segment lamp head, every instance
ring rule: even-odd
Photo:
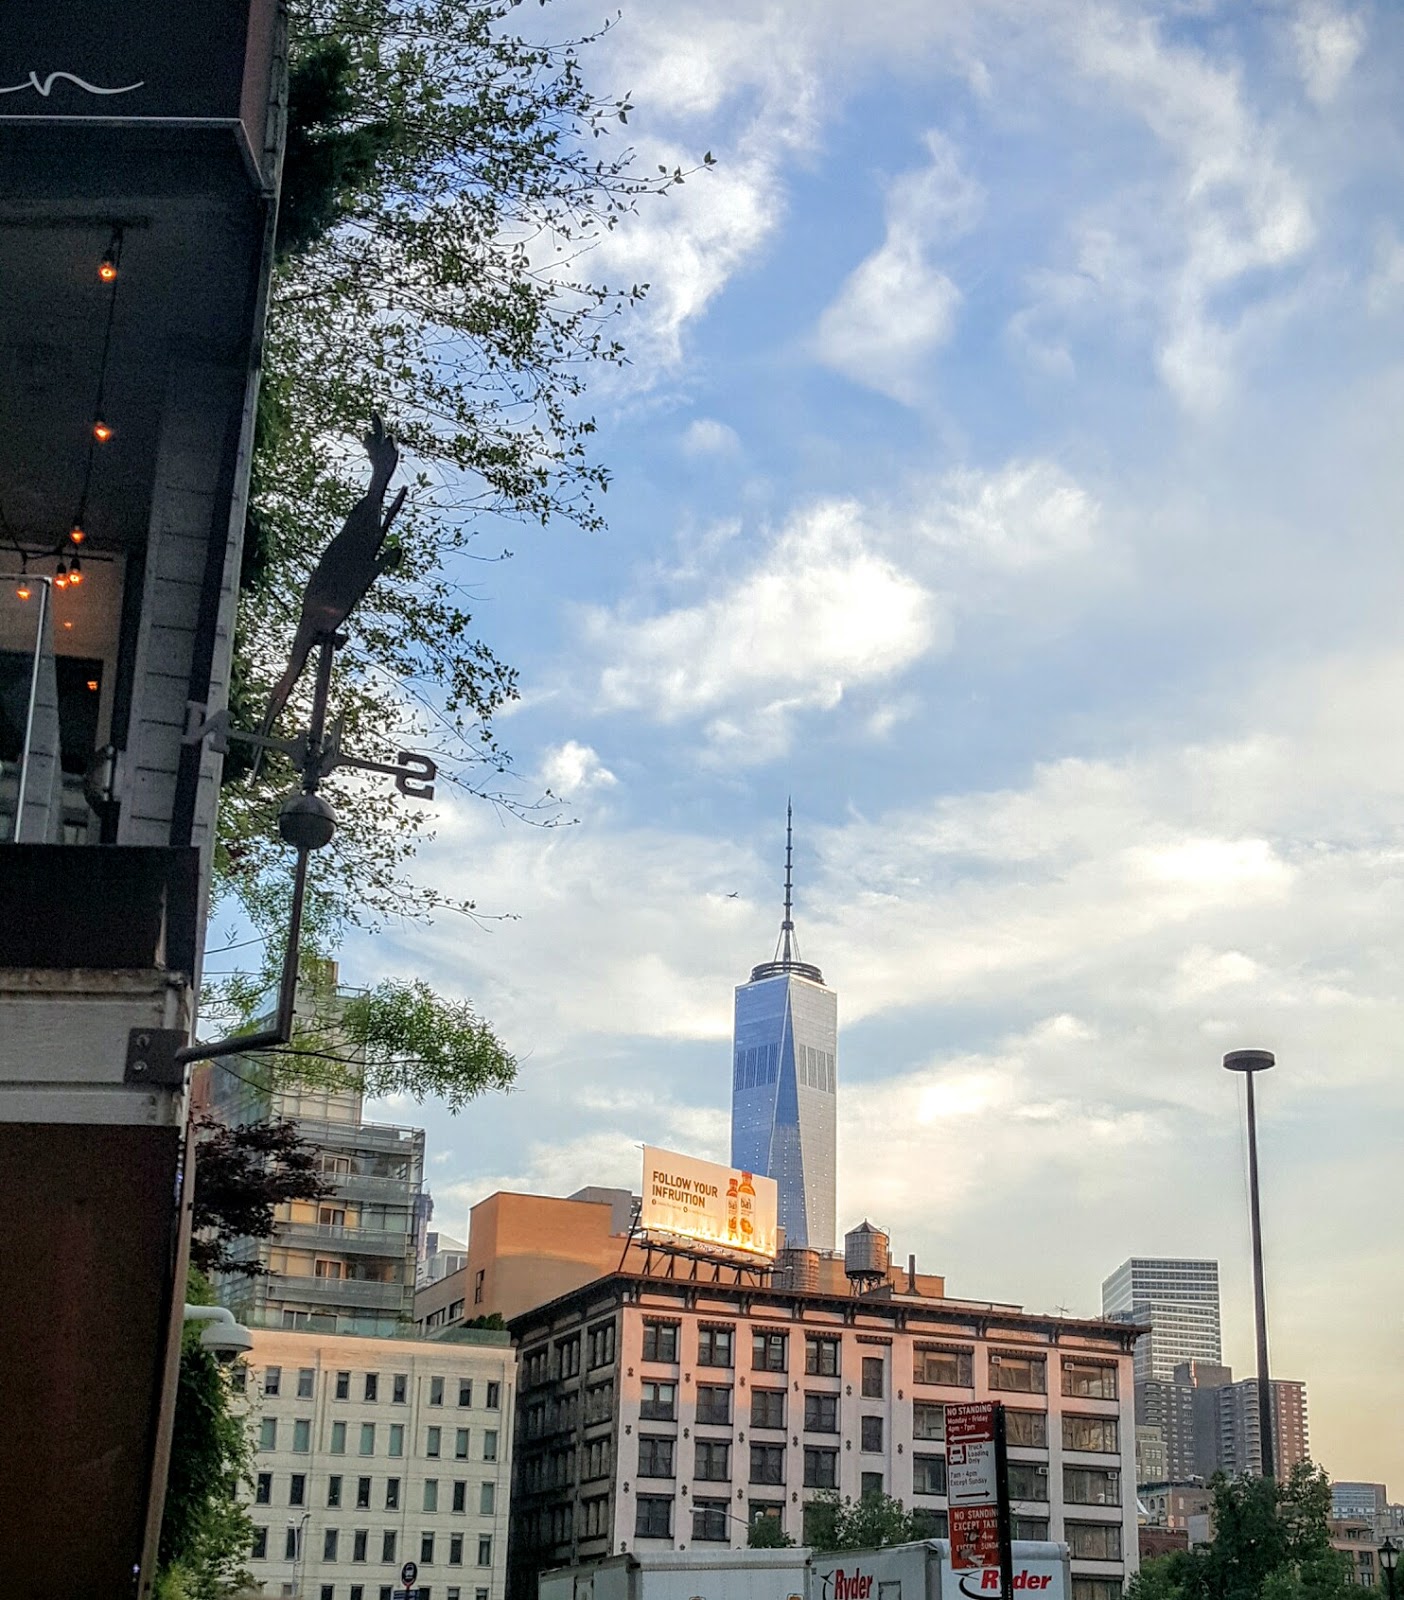
[[[1272,1052],[1260,1049],[1244,1049],[1227,1053],[1223,1059],[1223,1066],[1226,1070],[1247,1073],[1252,1073],[1271,1068],[1275,1065],[1275,1057]]]
[[[200,1342],[202,1347],[212,1352],[221,1364],[229,1364],[253,1349],[253,1340],[250,1330],[242,1324],[236,1322],[210,1321],[202,1332]]]
[[[1381,1568],[1388,1574],[1392,1574],[1395,1570],[1400,1550],[1391,1539],[1386,1538],[1379,1547],[1379,1557]]]

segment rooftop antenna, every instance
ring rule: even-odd
[[[793,812],[792,797],[787,797],[784,912],[774,958],[752,969],[752,980],[792,973],[822,984],[823,980],[819,967],[802,961],[793,919]]]

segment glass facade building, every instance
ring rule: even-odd
[[[731,1159],[733,1166],[772,1177],[778,1184],[778,1219],[789,1246],[832,1251],[836,1244],[836,1094],[837,994],[825,985],[819,968],[799,960],[791,915],[791,846],[787,821],[786,901],[777,958],[753,969],[750,981],[735,989]]]
[[[1167,1258],[1130,1258],[1119,1266],[1102,1284],[1102,1310],[1105,1317],[1119,1317],[1150,1324],[1151,1332],[1138,1340],[1135,1355],[1135,1381],[1173,1381],[1178,1364],[1193,1360],[1217,1364],[1221,1359],[1221,1347],[1218,1269],[1216,1261]]]

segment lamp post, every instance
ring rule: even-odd
[[[1386,1537],[1378,1551],[1380,1566],[1385,1576],[1387,1600],[1395,1600],[1395,1570],[1400,1550],[1390,1538]]]
[[[1270,1384],[1260,1216],[1254,1086],[1254,1075],[1275,1066],[1275,1058],[1272,1052],[1257,1048],[1228,1052],[1223,1059],[1224,1069],[1244,1074],[1246,1080],[1251,1239],[1255,1302],[1257,1354],[1257,1384],[1262,1470],[1264,1478],[1275,1478],[1273,1411]]]
[[[289,1530],[295,1532],[294,1560],[292,1581],[293,1595],[299,1598],[302,1594],[301,1580],[306,1528],[310,1517],[310,1512],[305,1512],[296,1524],[289,1522]]]

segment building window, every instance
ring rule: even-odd
[[[699,1424],[730,1426],[732,1413],[732,1390],[731,1386],[699,1385],[697,1389],[696,1420]]]
[[[364,1375],[364,1389],[363,1393],[365,1402],[376,1402],[378,1398],[378,1373],[369,1372]]]
[[[836,1337],[809,1335],[805,1341],[805,1370],[807,1375],[836,1376],[840,1375],[840,1354],[841,1340]]]
[[[305,1419],[296,1419],[293,1425],[293,1438],[291,1447],[294,1453],[308,1453],[310,1449],[311,1425],[310,1421]]]
[[[750,1448],[750,1470],[749,1481],[754,1484],[782,1484],[784,1480],[784,1445],[752,1444]]]
[[[670,1538],[672,1533],[672,1515],[673,1501],[671,1497],[641,1495],[637,1497],[635,1535],[639,1538]]]
[[[612,1320],[588,1329],[588,1364],[591,1369],[612,1363],[615,1355],[615,1325]]]
[[[611,1440],[606,1437],[586,1442],[582,1447],[581,1462],[581,1476],[583,1482],[608,1476],[611,1468]],[[491,1485],[485,1484],[485,1489]]]
[[[884,1375],[885,1362],[882,1357],[864,1357],[862,1361],[861,1378],[861,1393],[864,1398],[883,1398],[885,1392]]]
[[[477,1566],[492,1566],[492,1540],[490,1536],[480,1536],[478,1542]]]
[[[1087,1523],[1064,1521],[1064,1536],[1068,1544],[1070,1556],[1075,1559],[1118,1561],[1122,1560],[1122,1529],[1119,1522]]]
[[[335,1600],[335,1586],[331,1584],[322,1584],[320,1587],[320,1600]]]
[[[376,1425],[372,1423],[363,1423],[360,1429],[359,1454],[365,1456],[374,1454]]]
[[[1067,1450],[1116,1454],[1119,1450],[1119,1437],[1118,1422],[1116,1418],[1074,1415],[1064,1413],[1062,1420],[1063,1449]]]
[[[258,1473],[256,1481],[254,1503],[258,1505],[266,1505],[271,1503],[272,1479],[272,1473]]]
[[[299,1369],[297,1383],[297,1397],[302,1398],[310,1398],[314,1396],[315,1369]]]
[[[730,1326],[701,1326],[698,1330],[698,1366],[731,1368],[734,1364],[734,1328]]]
[[[640,1416],[642,1420],[675,1420],[676,1386],[673,1382],[646,1381],[642,1385]]]
[[[306,1488],[306,1475],[302,1473],[295,1473],[290,1476],[289,1485],[289,1506],[301,1506],[305,1504]]]
[[[382,1562],[393,1562],[396,1558],[397,1534],[395,1530],[385,1530],[382,1535]]]
[[[357,1481],[356,1509],[369,1509],[371,1501],[372,1480],[369,1476],[360,1476]]]
[[[408,1374],[394,1374],[392,1378],[392,1403],[407,1403]]]
[[[431,1532],[422,1532],[419,1559],[420,1565],[428,1565],[434,1562],[435,1535]]]
[[[644,1321],[642,1340],[642,1359],[646,1361],[676,1363],[677,1359],[679,1326],[676,1322]]]
[[[788,1337],[787,1333],[756,1330],[753,1334],[753,1370],[783,1372],[787,1370],[787,1353]]]
[[[400,1424],[391,1424],[389,1430],[388,1454],[393,1457],[401,1457],[404,1452],[404,1426]]]
[[[837,1449],[806,1446],[804,1450],[804,1487],[837,1488],[838,1453]]]
[[[670,1438],[647,1436],[641,1436],[638,1443],[638,1476],[672,1478],[674,1474],[674,1441]]]
[[[1121,1578],[1073,1576],[1072,1581],[1072,1600],[1121,1600],[1123,1591]]]
[[[369,1535],[367,1530],[354,1530],[353,1535],[353,1544],[352,1561],[357,1562],[366,1562],[367,1558],[368,1541]]]
[[[455,1458],[461,1460],[467,1460],[469,1456],[469,1430],[465,1428],[455,1429]]]
[[[918,1383],[967,1388],[973,1387],[973,1350],[969,1347],[927,1345],[917,1344],[914,1354],[914,1381]]]
[[[1121,1499],[1119,1469],[1063,1467],[1064,1503],[1076,1505],[1120,1505]]]
[[[483,1462],[495,1462],[498,1458],[498,1434],[496,1430],[484,1430],[483,1435]]]
[[[1014,1539],[1040,1541],[1046,1541],[1049,1536],[1049,1519],[1015,1515],[1011,1519],[1011,1535]]]
[[[884,1491],[884,1475],[880,1472],[865,1471],[860,1474],[860,1497],[865,1498],[871,1495],[882,1495]]]
[[[781,1429],[785,1428],[786,1392],[782,1389],[764,1389],[758,1388],[751,1391],[751,1427],[756,1428]]]
[[[285,1552],[284,1559],[295,1560],[299,1557],[300,1530],[297,1524],[288,1524],[285,1533]]]
[[[772,1519],[778,1524],[783,1525],[784,1502],[750,1500],[748,1504],[748,1523],[753,1524],[767,1518]]]
[[[460,1379],[458,1387],[458,1406],[464,1409],[472,1406],[472,1381],[467,1379]]]
[[[327,1494],[327,1506],[332,1508],[339,1507],[341,1503],[341,1491],[342,1479],[340,1475],[332,1475],[328,1477]]]
[[[728,1481],[730,1477],[730,1442],[698,1439],[695,1449],[695,1478],[707,1481]]]
[[[879,1416],[863,1416],[860,1420],[860,1449],[866,1453],[880,1453],[883,1449],[883,1418]]]
[[[695,1541],[729,1542],[729,1502],[718,1500],[698,1500],[693,1502],[693,1517],[692,1536]]]
[[[613,1384],[612,1379],[586,1387],[585,1394],[584,1419],[587,1424],[609,1420],[613,1411]]]
[[[480,1484],[480,1497],[479,1514],[485,1516],[491,1516],[495,1514],[495,1484],[489,1480]],[[607,1444],[609,1441],[601,1441]]]
[[[272,1450],[276,1449],[277,1431],[277,1418],[265,1417],[261,1419],[260,1428],[259,1446],[260,1450]]]
[[[913,1438],[920,1440],[944,1441],[945,1436],[945,1405],[940,1403],[915,1402],[913,1406]]]
[[[839,1395],[828,1393],[805,1392],[804,1429],[808,1432],[838,1433],[838,1415]]]
[[[1046,1393],[1046,1364],[1044,1356],[1007,1352],[991,1352],[988,1357],[990,1390],[1036,1393]]]
[[[473,1300],[475,1305],[483,1304],[485,1285],[485,1269],[480,1269],[475,1272]]]
[[[1047,1416],[1045,1412],[1005,1407],[1006,1444],[1026,1448],[1047,1448]]]
[[[486,1385],[486,1396],[484,1404],[486,1409],[500,1409],[500,1382],[490,1381]]]
[[[921,1540],[936,1538],[947,1538],[949,1534],[948,1514],[944,1511],[914,1506],[911,1512],[911,1534],[914,1539]]]
[[[252,1531],[253,1540],[250,1552],[251,1557],[257,1559],[267,1559],[267,1542],[268,1528],[261,1526],[255,1526]]]
[[[581,1503],[584,1525],[582,1537],[586,1539],[594,1539],[606,1537],[610,1530],[608,1495],[585,1500]]]
[[[281,1368],[276,1366],[270,1366],[265,1369],[263,1385],[263,1392],[265,1396],[276,1396],[280,1394],[281,1378]]]
[[[945,1495],[947,1491],[947,1464],[945,1455],[914,1455],[912,1459],[913,1471],[913,1492],[920,1494]]]
[[[466,1490],[467,1486],[465,1480],[455,1480],[452,1489],[452,1510],[456,1513],[462,1513],[466,1511]]]
[[[425,1453],[428,1458],[439,1458],[441,1454],[441,1429],[436,1426],[427,1427]]]
[[[1062,1391],[1065,1396],[1113,1400],[1118,1398],[1118,1370],[1116,1364],[1064,1357],[1062,1365]]]
[[[350,1380],[351,1375],[349,1371],[337,1371],[335,1379],[335,1398],[339,1400],[347,1400],[349,1396]]]
[[[449,1555],[448,1560],[450,1565],[461,1565],[463,1561],[463,1534],[452,1534],[450,1538]]]
[[[387,1478],[386,1485],[385,1509],[398,1509],[400,1502],[400,1490],[401,1480],[397,1477]]]
[[[444,1387],[445,1381],[442,1376],[431,1376],[430,1381],[428,1404],[432,1406],[442,1406],[444,1402]]]
[[[578,1334],[557,1342],[555,1370],[558,1378],[570,1378],[578,1375],[580,1370],[580,1338]]]
[[[438,1479],[425,1479],[423,1485],[423,1511],[436,1513],[438,1509]]]
[[[323,1561],[333,1561],[337,1560],[339,1532],[335,1529],[328,1529],[324,1531],[323,1544]],[[289,1530],[295,1534],[297,1530]]]
[[[1007,1470],[1008,1493],[1012,1500],[1047,1502],[1049,1498],[1047,1467],[1021,1462],[1009,1462]]]

